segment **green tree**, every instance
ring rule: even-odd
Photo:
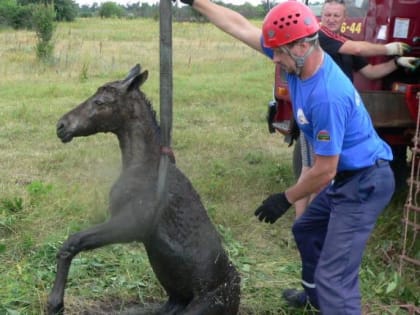
[[[102,18],[118,17],[122,17],[123,16],[125,12],[124,8],[117,4],[113,2],[104,2],[100,7],[99,12],[99,16]]]
[[[78,6],[75,1],[71,0],[17,0],[17,3],[22,6],[35,5],[54,5],[55,17],[56,21],[74,21],[77,15],[78,11]]]
[[[94,16],[97,9],[98,8],[90,7],[87,5],[83,5],[79,8],[78,12],[78,16],[86,18],[86,17],[90,17]]]
[[[10,17],[14,15],[18,8],[15,0],[4,0],[0,1],[0,25],[10,25]]]
[[[53,0],[17,0],[17,4],[24,6],[32,4],[41,4],[48,5],[53,3]]]
[[[65,21],[69,22],[74,21],[77,15],[78,11],[78,5],[72,0],[54,0],[54,7],[56,14],[56,21]]]

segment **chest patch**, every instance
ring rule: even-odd
[[[309,122],[304,114],[303,110],[300,107],[297,111],[297,118],[298,124],[302,125],[306,124],[309,124]]]

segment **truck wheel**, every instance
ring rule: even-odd
[[[298,138],[295,142],[293,150],[292,162],[293,170],[294,175],[296,180],[298,179],[301,173],[302,163],[302,159],[300,147],[300,141],[299,136]]]

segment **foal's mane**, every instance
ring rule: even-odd
[[[151,102],[147,97],[143,91],[138,88],[139,89],[135,89],[128,94],[132,97],[133,97],[135,106],[139,106],[143,104],[145,105],[145,107],[148,111],[152,120],[153,127],[154,127],[156,132],[160,135],[160,126],[157,120],[156,115],[157,117],[156,112],[153,107]]]

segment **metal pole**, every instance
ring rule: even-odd
[[[172,4],[171,0],[161,0],[159,5],[160,19],[159,17],[160,25],[160,116],[161,142],[162,152],[167,151],[163,149],[171,147],[172,116],[173,90],[172,65]],[[161,153],[158,173],[157,194],[157,201],[156,210],[151,228],[152,230],[156,228],[163,210],[167,204],[167,178],[168,166],[170,162],[167,154]]]
[[[170,147],[171,142],[172,104],[172,92],[173,88],[172,69],[172,0],[161,0],[160,3],[160,112],[161,134],[161,145],[164,146]]]

